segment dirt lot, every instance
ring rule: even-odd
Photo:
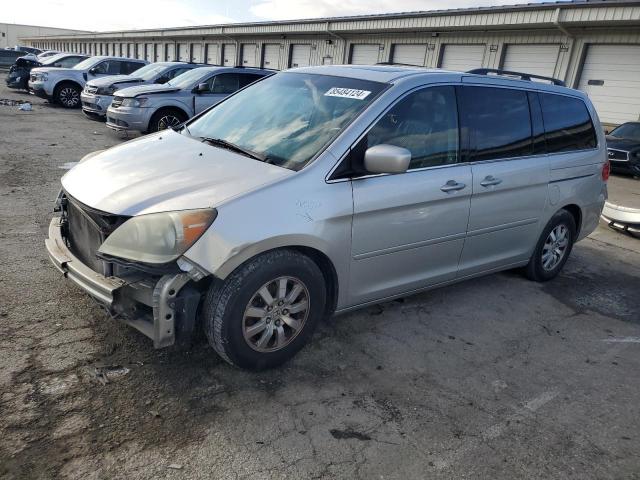
[[[334,318],[322,325],[312,343],[284,368],[259,374],[243,372],[220,361],[204,342],[187,352],[174,349],[155,351],[145,337],[105,316],[90,298],[59,276],[46,257],[43,243],[63,168],[89,152],[120,143],[124,140],[76,111],[67,111],[0,87],[0,98],[32,99],[34,111],[20,113],[14,105],[0,107],[0,477],[27,479],[72,478],[76,479],[345,478],[349,479],[466,478],[511,479],[515,478],[640,479],[640,241],[602,227],[576,247],[561,277],[545,285],[529,282],[516,272],[502,273]],[[640,180],[611,178],[620,195],[638,195]]]

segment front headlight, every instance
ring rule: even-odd
[[[144,105],[148,99],[145,97],[138,97],[136,98],[124,98],[122,104],[123,107],[140,107],[144,106]]]
[[[35,74],[35,76],[36,80],[47,81],[48,79],[48,75],[47,73],[43,73],[39,72]]]
[[[214,209],[196,209],[143,215],[132,217],[114,231],[99,248],[99,253],[122,258],[152,264],[164,264],[177,259],[200,238],[216,218],[218,212]]]
[[[100,95],[112,95],[116,91],[116,87],[112,85],[112,86],[105,87],[101,87],[97,89],[96,93]]]

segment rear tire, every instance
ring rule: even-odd
[[[206,297],[203,310],[203,324],[209,343],[222,358],[232,365],[251,370],[261,370],[276,367],[293,357],[310,339],[325,310],[326,288],[324,277],[319,267],[310,258],[295,251],[283,249],[268,252],[249,260],[239,267],[223,282],[214,282]]]
[[[81,97],[80,99],[81,92],[80,88],[75,84],[66,82],[68,83],[63,83],[57,86],[54,92],[54,100],[64,108],[77,108],[81,106]]]
[[[177,126],[187,120],[188,116],[183,112],[181,110],[173,108],[163,108],[154,113],[149,123],[148,133],[151,133]]]
[[[556,277],[562,269],[570,254],[576,237],[576,224],[573,215],[564,209],[556,212],[546,225],[538,241],[533,254],[528,264],[525,268],[525,275],[531,280],[539,282],[544,282],[552,279]]]

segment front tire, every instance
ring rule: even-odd
[[[282,249],[268,252],[249,260],[239,267],[223,282],[217,282],[212,285],[206,297],[203,312],[203,322],[209,343],[222,358],[233,365],[252,370],[262,370],[280,365],[295,355],[310,339],[318,323],[324,314],[326,297],[326,287],[323,274],[317,265],[308,257],[295,251]]]
[[[64,83],[56,87],[54,94],[54,98],[56,102],[65,108],[76,108],[80,107],[81,103],[81,97],[80,99],[81,91],[78,86],[71,83]]]
[[[174,127],[184,122],[188,119],[187,115],[183,112],[174,108],[164,108],[154,113],[149,123],[148,132],[151,133]]]
[[[545,227],[539,239],[533,254],[528,264],[525,268],[525,274],[530,279],[539,282],[544,282],[552,279],[556,277],[562,269],[570,254],[576,237],[576,225],[575,220],[572,214],[565,210],[560,210],[554,214]]]

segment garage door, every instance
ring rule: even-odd
[[[444,45],[440,63],[440,68],[448,70],[459,71],[467,71],[476,68],[482,67],[484,58],[485,48],[485,44],[463,45],[456,45],[451,44]]]
[[[393,46],[392,53],[392,63],[421,66],[424,66],[425,62],[427,47],[426,45],[410,45],[398,44]]]
[[[166,45],[166,60],[169,61],[175,61],[175,44],[173,43],[169,43],[167,44]]]
[[[207,43],[206,46],[206,63],[214,65],[218,65],[218,45],[214,43]]]
[[[543,45],[523,44],[521,45],[507,45],[502,68],[505,70],[528,73],[550,77],[553,77],[558,59],[560,45]]]
[[[291,47],[291,56],[290,67],[299,67],[310,66],[311,45],[296,44],[292,44]]]
[[[256,44],[241,44],[241,65],[247,67],[254,67],[258,65],[256,55],[257,49]]]
[[[378,59],[380,50],[380,45],[376,44],[354,44],[351,48],[351,57],[349,63],[354,64],[359,64],[372,65],[378,63]]]
[[[579,83],[579,88],[587,93],[594,105],[599,115],[601,121],[614,124],[640,120],[640,45],[589,45]]]
[[[263,68],[267,68],[279,70],[280,68],[280,44],[265,44],[263,47]]]
[[[202,44],[192,44],[191,61],[193,62],[200,63],[203,61],[202,50]]]
[[[156,43],[155,46],[155,50],[154,61],[157,62],[162,61],[164,60],[163,55],[162,44],[160,43]]]
[[[236,60],[236,49],[235,44],[223,44],[223,60],[222,64],[226,66],[235,66]]]
[[[127,49],[127,56],[130,58],[135,58],[136,54],[136,45],[133,43],[129,43]]]
[[[149,61],[149,62],[153,61],[153,45],[152,43],[149,43],[145,44],[145,60]]]
[[[177,60],[180,61],[187,62],[190,60],[189,45],[190,44],[184,43],[180,43],[178,44],[177,45]]]

